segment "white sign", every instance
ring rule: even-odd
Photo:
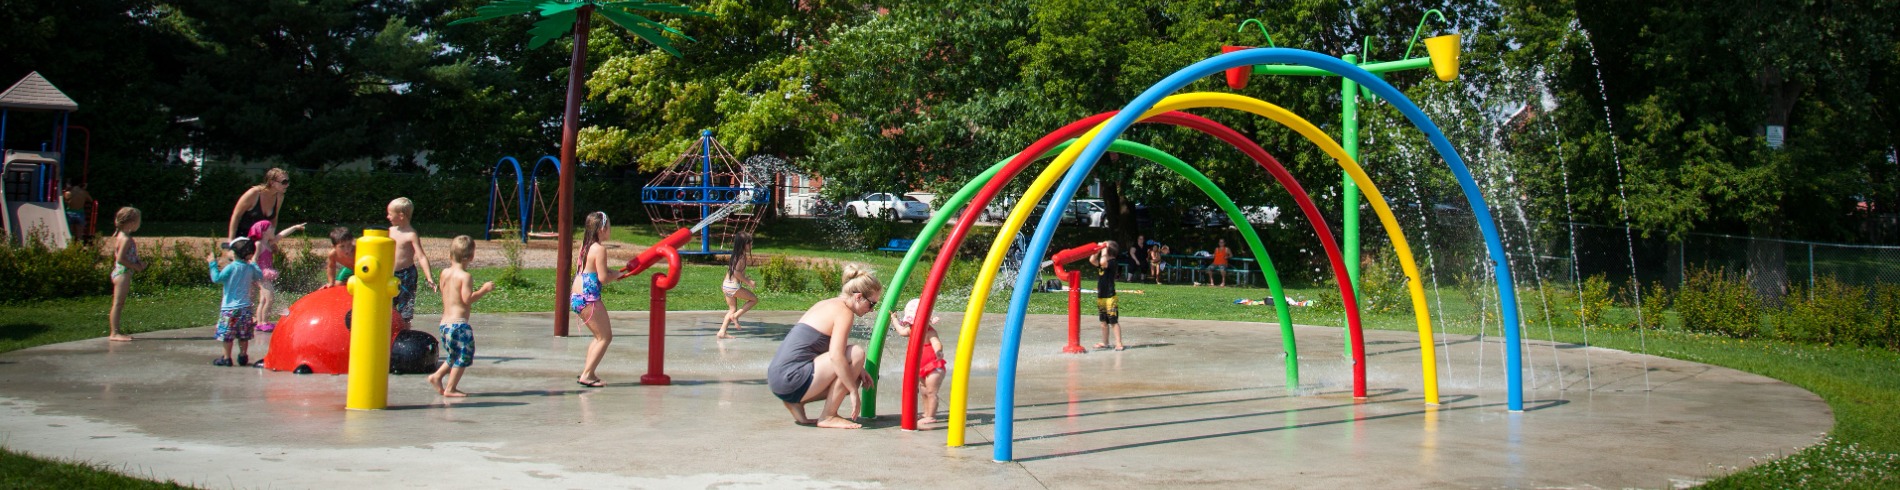
[[[1767,146],[1772,149],[1781,149],[1784,143],[1785,137],[1785,127],[1778,125],[1768,125],[1766,128],[1766,138]]]

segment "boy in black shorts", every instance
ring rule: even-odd
[[[1118,307],[1116,299],[1115,273],[1112,269],[1119,250],[1118,244],[1112,240],[1101,242],[1102,248],[1090,258],[1090,264],[1102,269],[1098,277],[1097,291],[1098,316],[1103,328],[1103,341],[1095,345],[1096,349],[1108,348],[1111,328],[1113,332],[1114,350],[1120,351],[1125,349],[1121,336]]]

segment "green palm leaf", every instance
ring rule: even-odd
[[[657,3],[629,0],[615,1],[603,2],[602,5],[615,7],[624,10],[641,10],[668,13],[680,15],[705,16],[714,16],[710,13],[697,11],[685,6],[661,3]]]
[[[476,8],[474,16],[450,22],[450,26],[536,12],[540,17],[529,30],[531,37],[528,47],[534,50],[571,31],[583,7],[596,6],[595,10],[610,21],[675,56],[682,56],[663,32],[679,36],[689,41],[693,38],[676,29],[633,12],[645,11],[697,16],[712,16],[713,14],[678,5],[634,0],[611,1],[601,0],[498,0],[493,3]]]
[[[690,41],[697,41],[682,32],[667,25],[637,14],[616,8],[609,7],[598,10],[603,16],[607,16],[610,20],[614,20],[616,24],[625,27],[632,25],[638,25],[646,27],[650,30],[655,28],[683,37]]]
[[[609,8],[598,11],[609,20],[639,37],[655,45],[665,51],[677,57],[682,56],[680,52],[672,46],[670,41],[665,38],[663,34],[641,24],[652,23],[652,21],[615,9]]]
[[[561,37],[573,29],[577,16],[577,12],[571,10],[566,12],[544,17],[533,25],[529,32],[532,36],[528,48],[537,49],[552,40]]]
[[[536,7],[540,11],[540,15],[544,17],[555,15],[577,9],[585,6],[594,5],[598,3],[590,0],[571,1],[559,0],[545,0]]]
[[[542,0],[500,0],[494,3],[477,8],[474,16],[450,22],[449,25],[457,25],[528,13],[536,10],[537,6]]]

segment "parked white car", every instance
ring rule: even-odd
[[[846,212],[853,216],[868,218],[878,218],[894,220],[909,220],[920,222],[929,219],[932,213],[931,207],[926,203],[906,195],[886,193],[867,193],[859,199],[845,203]]]

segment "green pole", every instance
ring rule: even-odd
[[[1360,192],[1351,177],[1342,173],[1343,241],[1342,250],[1350,284],[1355,296],[1360,298],[1361,305],[1366,304],[1357,286],[1361,275],[1360,262],[1361,255],[1359,213]],[[1360,161],[1359,148],[1359,121],[1357,115],[1357,98],[1358,84],[1349,78],[1341,77],[1342,82],[1341,91],[1342,110],[1341,125],[1341,142],[1345,153],[1355,161]],[[1358,56],[1350,54],[1341,57],[1346,63],[1358,65]],[[1353,358],[1351,342],[1345,342],[1345,357]]]

